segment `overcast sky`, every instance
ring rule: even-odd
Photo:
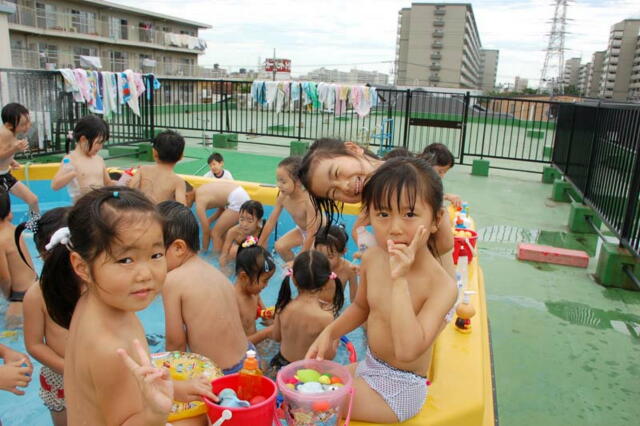
[[[398,10],[411,5],[411,0],[135,0],[110,0],[119,3],[212,25],[213,29],[200,31],[200,36],[208,41],[208,50],[199,59],[200,65],[208,66],[217,63],[231,71],[236,71],[239,67],[256,68],[259,58],[271,57],[276,47],[278,57],[292,59],[292,74],[300,75],[320,66],[345,70],[353,68],[391,73],[395,50]],[[553,13],[552,0],[471,0],[483,47],[500,50],[497,83],[512,83],[516,75],[530,79],[530,86],[537,86],[544,59]],[[606,49],[610,26],[626,18],[640,18],[640,0],[577,0],[569,5],[565,58],[582,57],[583,63],[589,61],[593,52]]]

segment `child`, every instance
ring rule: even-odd
[[[185,185],[185,195],[186,203],[185,205],[189,208],[191,208],[195,200],[195,190],[191,184],[187,181],[186,180],[184,181]]]
[[[34,281],[36,277],[26,244],[21,236],[16,239],[16,228],[11,222],[12,218],[10,196],[8,192],[0,192],[0,289],[9,302],[5,315],[7,328],[18,328],[22,325],[23,311],[22,303],[25,293]]]
[[[420,156],[426,160],[434,169],[437,172],[441,179],[443,179],[447,172],[453,167],[455,163],[453,154],[450,151],[444,144],[438,143],[432,143],[425,148]],[[445,193],[444,195],[444,199],[449,201],[457,208],[462,207],[462,200],[458,195]]]
[[[325,228],[321,229],[316,236],[314,245],[315,249],[326,255],[330,263],[331,270],[335,272],[345,288],[348,282],[349,284],[350,301],[353,302],[357,291],[357,275],[355,265],[344,259],[347,249],[348,236],[343,226],[331,225],[328,230]]]
[[[174,168],[177,162],[182,159],[185,143],[184,139],[179,133],[170,130],[166,130],[155,137],[153,141],[153,157],[156,163],[155,165],[145,165],[140,167],[137,172],[128,184],[129,187],[139,189],[154,202],[158,203],[169,200],[174,200],[186,205],[185,186],[184,180],[174,172]]]
[[[307,353],[308,358],[325,358],[339,338],[367,321],[368,350],[364,361],[350,366],[354,379],[355,396],[353,405],[352,418],[375,423],[391,423],[402,422],[416,415],[421,410],[426,398],[427,388],[425,375],[431,356],[432,346],[457,298],[457,290],[453,280],[442,267],[432,252],[434,242],[429,237],[436,232],[442,204],[442,183],[434,170],[422,159],[403,157],[390,159],[378,168],[364,185],[362,196],[363,212],[369,217],[378,245],[368,249],[362,256],[359,289],[354,302],[320,334]]]
[[[30,355],[43,364],[40,374],[40,396],[50,413],[55,426],[63,426],[67,424],[64,395],[63,378],[65,348],[68,336],[68,330],[55,323],[49,315],[45,305],[39,283],[35,283],[28,290],[24,299],[24,340],[26,348]],[[37,249],[42,259],[46,259],[48,252],[46,247],[55,231],[66,226],[68,207],[61,207],[46,211],[38,221],[38,226],[33,238]]]
[[[235,270],[236,274],[235,293],[244,330],[250,342],[256,345],[271,336],[271,325],[259,331],[256,328],[256,321],[260,316],[260,311],[266,307],[260,297],[260,292],[267,287],[269,281],[275,272],[275,264],[272,257],[268,251],[262,247],[257,245],[257,240],[250,235],[238,250],[236,260]]]
[[[4,106],[1,112],[1,116],[3,125],[0,128],[0,192],[10,192],[22,200],[29,205],[31,218],[36,221],[40,212],[39,208],[38,197],[25,185],[21,182],[17,181],[11,174],[11,169],[19,168],[21,166],[13,159],[16,153],[25,151],[29,149],[28,141],[25,139],[17,140],[17,134],[25,134],[31,127],[31,123],[28,110],[20,104],[15,103],[11,103]]]
[[[223,156],[219,153],[216,152],[211,154],[208,158],[207,162],[210,168],[210,170],[202,176],[209,178],[226,179],[233,180],[233,176],[228,170],[224,169],[224,161]]]
[[[232,226],[238,223],[240,209],[244,202],[250,200],[249,196],[242,186],[232,181],[226,180],[220,180],[208,183],[201,186],[196,189],[195,194],[196,212],[202,228],[202,250],[206,252],[209,248],[209,241],[213,239],[213,251],[216,253],[220,252],[223,246],[225,234]],[[206,211],[212,208],[218,209],[214,215],[207,217]],[[214,228],[210,230],[210,224],[215,221]]]
[[[76,143],[74,150],[69,154],[69,140],[66,147],[67,154],[64,158],[59,169],[53,178],[50,186],[55,192],[70,184],[77,188],[72,190],[71,194],[74,203],[85,194],[93,189],[114,184],[106,169],[104,159],[97,153],[102,149],[104,142],[109,139],[109,131],[108,124],[101,118],[95,115],[87,115],[79,120],[74,128],[73,137]],[[70,161],[70,167],[63,162],[67,157]]]
[[[250,200],[243,203],[239,212],[239,220],[238,224],[234,226],[227,231],[219,262],[221,267],[225,267],[230,259],[235,258],[238,252],[240,244],[246,241],[249,236],[255,237],[256,241],[260,238],[263,228],[264,222],[263,217],[264,211],[261,202]]]
[[[304,358],[311,345],[326,327],[331,323],[342,307],[344,300],[342,283],[335,273],[331,271],[330,265],[326,256],[317,250],[310,250],[300,253],[294,260],[292,273],[283,280],[276,305],[276,315],[273,327],[272,338],[281,342],[280,352],[272,359],[270,365],[277,370],[290,363]],[[332,302],[327,310],[327,305],[322,299],[326,299],[328,295],[324,293],[333,286]],[[298,291],[298,296],[292,300],[290,285],[291,276]],[[328,359],[334,358],[337,344],[327,350],[324,354]]]
[[[276,171],[277,185],[279,192],[275,206],[264,227],[263,232],[260,238],[259,245],[266,247],[270,233],[274,228],[283,209],[288,211],[297,227],[288,232],[275,242],[275,249],[285,262],[293,260],[294,256],[292,249],[298,246],[302,246],[302,252],[312,248],[314,237],[319,227],[319,223],[309,195],[301,184],[297,177],[298,169],[301,163],[301,158],[297,156],[292,156],[284,159],[279,163]]]
[[[0,343],[0,357],[4,362],[0,366],[0,390],[4,390],[19,395],[25,395],[24,391],[18,389],[18,387],[26,387],[30,383],[33,367],[28,357],[24,354],[17,352]]]
[[[221,272],[198,256],[198,225],[192,211],[176,202],[167,201],[159,204],[159,209],[164,219],[164,233],[167,257],[168,274],[162,294],[165,312],[166,330],[166,350],[178,350],[185,351],[187,347],[193,352],[206,356],[222,368],[225,375],[237,372],[241,369],[247,349],[254,347],[248,341],[244,332],[232,284]]]
[[[69,331],[64,360],[64,392],[69,425],[88,424],[125,424],[165,425],[173,397],[173,389],[166,370],[151,367],[144,330],[135,312],[146,308],[161,290],[166,274],[165,250],[162,233],[162,221],[154,205],[138,191],[123,187],[104,187],[91,191],[79,199],[68,214],[68,228],[62,228],[55,232],[47,246],[48,252],[43,265],[40,284],[47,310],[52,320]],[[126,352],[133,354],[133,359],[127,357]],[[123,360],[129,371],[123,368]]]

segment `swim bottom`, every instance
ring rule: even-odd
[[[63,383],[63,376],[50,368],[43,365],[41,369],[40,378],[41,387],[39,393],[40,398],[43,400],[44,404],[50,411],[59,412],[65,410],[65,405]]]

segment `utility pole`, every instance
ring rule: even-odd
[[[554,0],[555,7],[554,12],[554,16],[551,22],[552,26],[548,41],[544,63],[539,84],[540,90],[544,90],[544,85],[550,90],[551,96],[563,93],[564,88],[563,83],[564,61],[565,41],[567,17],[567,9],[568,3],[573,0]]]

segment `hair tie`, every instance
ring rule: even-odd
[[[114,198],[118,199],[119,197],[119,191],[113,191],[113,194],[112,194]]]
[[[264,258],[264,272],[266,273],[270,272],[271,269],[269,264],[269,260],[273,260],[272,259],[271,255],[267,253]]]
[[[291,277],[293,274],[293,270],[290,268],[286,268],[285,273],[285,277]]]
[[[257,241],[255,237],[251,235],[247,237],[246,237],[245,241],[242,244],[242,248],[246,248],[250,247],[255,246],[257,245]]]
[[[70,250],[70,231],[68,227],[63,227],[54,232],[50,239],[49,243],[45,247],[46,250],[49,251],[56,247],[59,244],[63,244]]]
[[[329,276],[329,279],[334,280],[337,278],[337,274],[335,272],[331,272]]]
[[[74,135],[74,134],[73,130],[69,130],[67,134],[67,138],[69,139],[73,139]]]

